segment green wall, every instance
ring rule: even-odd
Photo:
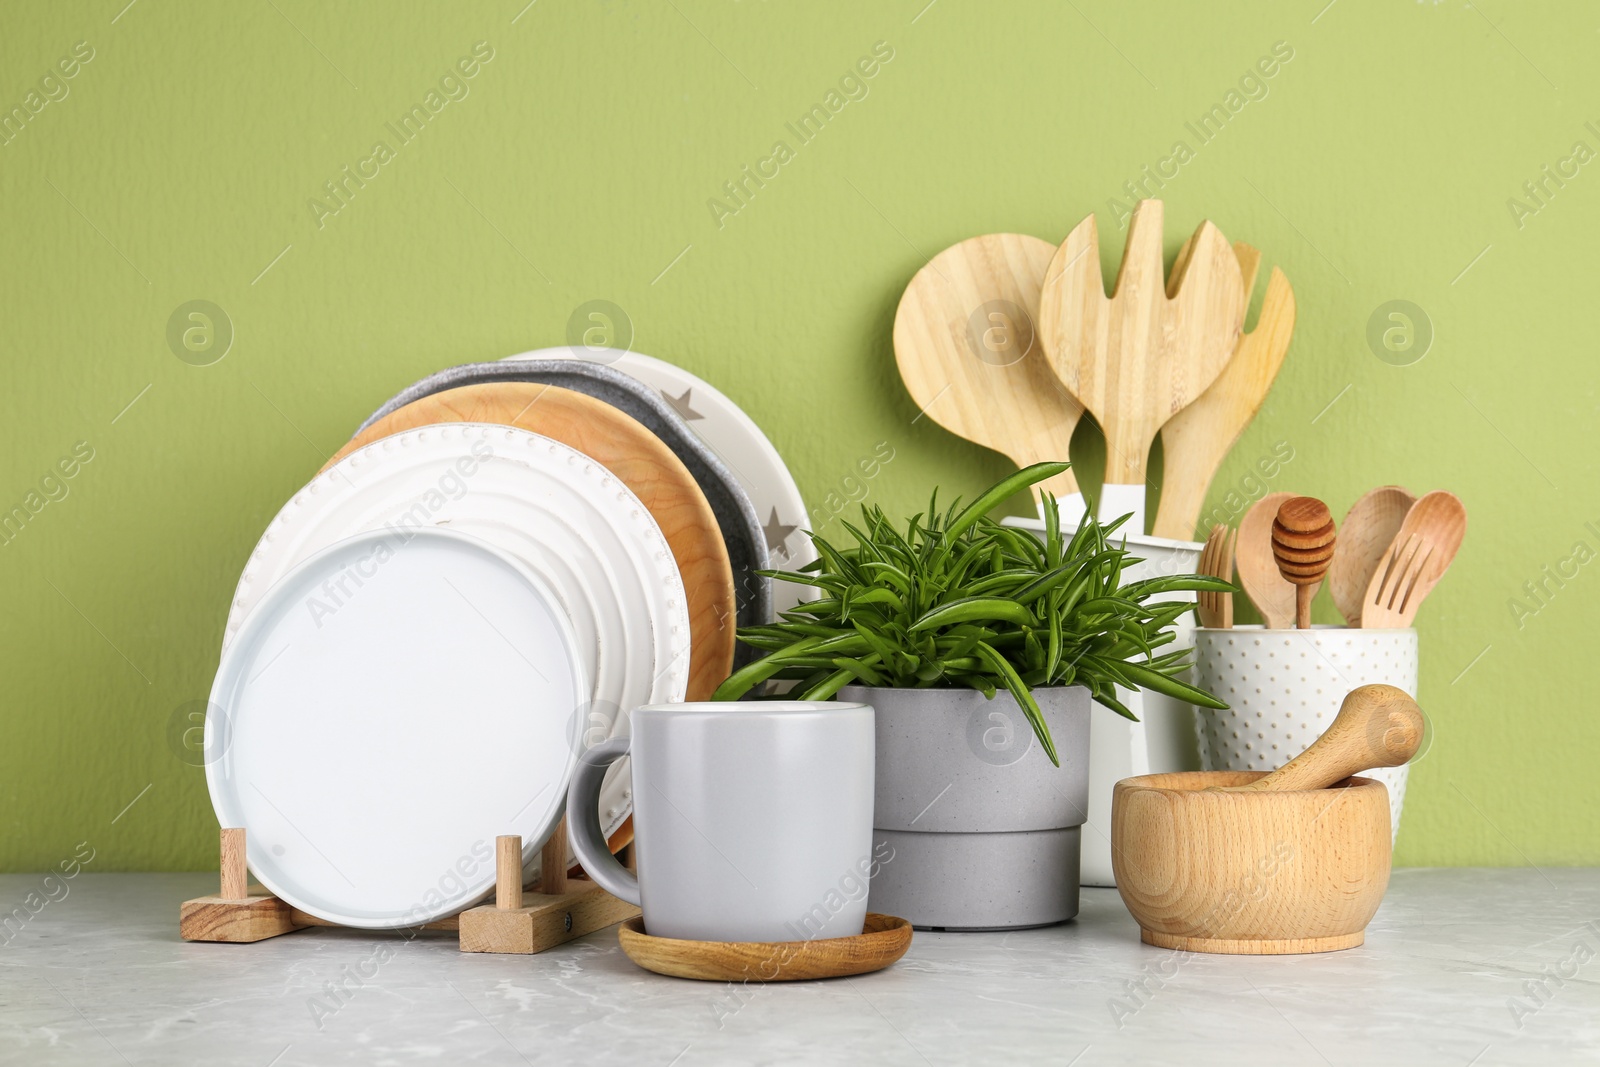
[[[1600,862],[1600,795],[1590,677],[1600,584],[1600,497],[1592,472],[1596,398],[1591,294],[1600,206],[1600,90],[1587,5],[1358,0],[1140,5],[897,0],[893,3],[503,1],[489,4],[101,2],[10,6],[0,16],[0,109],[25,109],[0,150],[5,418],[0,425],[0,505],[41,508],[0,551],[0,670],[5,696],[0,765],[0,869],[43,869],[92,841],[98,869],[190,869],[214,864],[215,830],[201,771],[175,757],[168,727],[209,689],[234,579],[267,520],[375,406],[408,382],[445,365],[563,343],[574,308],[600,298],[626,309],[637,349],[687,365],[742,403],[785,454],[815,505],[884,440],[896,451],[868,492],[893,512],[919,507],[935,483],[970,494],[1007,465],[916,416],[894,370],[889,334],[898,294],[922,262],[951,243],[982,232],[1023,231],[1057,241],[1089,210],[1113,236],[1124,185],[1186,144],[1189,157],[1165,186],[1169,255],[1202,217],[1263,249],[1297,288],[1300,322],[1283,376],[1217,482],[1237,486],[1280,440],[1295,452],[1271,486],[1322,495],[1338,513],[1376,483],[1459,492],[1473,525],[1456,567],[1423,609],[1422,696],[1436,739],[1413,776],[1397,862],[1412,864],[1572,864]],[[1423,308],[1435,335],[1424,359],[1401,367],[1376,357],[1366,338],[1373,311],[1398,298]],[[166,335],[173,311],[196,299],[221,307],[234,333],[224,359],[177,359]],[[1291,52],[1207,144],[1187,128],[1276,49]],[[877,48],[879,63],[818,136],[803,144],[788,128]],[[479,61],[410,144],[387,130],[480,43]],[[781,142],[779,172],[741,206],[722,190]],[[348,166],[378,169],[337,211],[322,187]],[[1522,188],[1548,165],[1573,175],[1534,200]],[[381,139],[393,157],[367,165]]]

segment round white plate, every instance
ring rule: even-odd
[[[485,896],[495,882],[493,847],[496,835],[518,833],[533,852],[562,817],[567,782],[577,754],[567,733],[572,711],[589,693],[570,624],[548,586],[509,555],[459,533],[421,527],[363,534],[311,555],[272,588],[226,650],[211,693],[206,742],[221,754],[207,765],[207,784],[220,825],[247,829],[248,864],[264,886],[293,906],[332,922],[367,928],[412,927],[459,911]]]
[[[457,423],[405,431],[361,448],[310,482],[274,518],[243,571],[228,620],[224,647],[268,589],[301,560],[329,545],[365,531],[420,526],[446,527],[474,535],[515,557],[546,581],[576,630],[580,659],[593,683],[591,700],[573,710],[570,733],[585,746],[627,732],[628,714],[639,704],[682,700],[687,690],[690,630],[683,584],[660,528],[636,497],[600,464],[561,443],[509,426]],[[602,797],[602,823],[609,835],[631,812],[630,777],[620,760],[610,773]]]
[[[662,398],[732,472],[755,506],[774,569],[795,570],[818,557],[806,532],[813,526],[798,488],[783,459],[755,422],[731,399],[700,378],[673,364],[634,351],[580,346],[540,349],[505,358],[511,360],[578,358],[609,366],[640,380],[658,392]],[[805,587],[777,581],[773,585],[774,610],[785,612],[804,599]]]

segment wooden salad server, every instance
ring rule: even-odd
[[[1049,242],[1026,235],[1000,234],[970,238],[939,253],[914,275],[897,305],[892,342],[902,380],[922,411],[950,432],[1008,456],[1020,469],[1036,462],[1068,460],[1070,440],[1084,409],[1059,382],[1038,342],[1037,327],[1042,280],[1056,250]],[[1085,507],[1072,471],[1035,485],[1034,492],[1052,491],[1063,515],[1076,522]]]
[[[1255,328],[1241,336],[1231,358],[1213,383],[1195,402],[1175,413],[1160,430],[1165,464],[1160,499],[1152,531],[1155,536],[1190,541],[1214,474],[1261,407],[1283,363],[1295,326],[1296,308],[1294,292],[1281,270],[1273,267]],[[1244,242],[1235,242],[1233,248],[1242,270],[1244,302],[1247,308],[1260,263],[1261,252]],[[1189,249],[1184,246],[1173,274],[1181,270]]]
[[[1067,389],[1099,422],[1107,443],[1106,475],[1097,513],[1105,521],[1132,512],[1128,533],[1143,534],[1147,457],[1156,434],[1173,415],[1201,397],[1222,371],[1238,343],[1244,310],[1244,288],[1238,259],[1217,227],[1204,221],[1191,238],[1191,251],[1163,287],[1163,206],[1159,200],[1144,200],[1134,209],[1122,262],[1111,296],[1105,294],[1094,215],[1087,216],[1067,237],[1048,266],[1041,295],[1038,331],[1055,372]]]
[[[1337,534],[1329,509],[1322,501],[1309,497],[1292,497],[1280,505],[1271,529],[1271,540],[1274,559],[1283,578],[1296,588],[1296,627],[1309,630],[1311,602],[1333,558]]]
[[[1335,720],[1316,742],[1284,766],[1262,778],[1243,786],[1209,787],[1227,792],[1263,792],[1324,789],[1368,769],[1404,765],[1415,755],[1424,737],[1425,719],[1416,701],[1402,690],[1389,685],[1373,684],[1353,689],[1344,700]]]

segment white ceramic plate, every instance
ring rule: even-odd
[[[512,555],[547,582],[576,631],[580,659],[594,687],[590,703],[573,709],[571,732],[586,744],[627,733],[627,716],[636,705],[684,699],[688,676],[690,630],[682,581],[660,528],[636,497],[601,465],[564,444],[512,427],[461,423],[419,428],[388,437],[353,453],[305,486],[270,524],[241,576],[226,629],[225,647],[266,591],[303,558],[360,532],[418,525],[446,527],[473,535]],[[628,767],[618,762],[602,795],[602,824],[611,834],[632,811]]]
[[[649,385],[672,408],[731,471],[756,507],[774,569],[794,570],[818,557],[815,549],[805,531],[813,525],[793,477],[778,452],[754,421],[733,401],[705,381],[679,367],[659,359],[631,351],[605,348],[590,349],[580,345],[531,351],[506,358],[512,360],[579,358],[609,366]],[[786,611],[800,602],[805,588],[778,581],[773,588],[774,610]]]
[[[387,401],[357,430],[362,433],[382,418],[419,399],[464,386],[502,382],[541,382],[596,398],[636,420],[658,437],[686,466],[709,502],[726,546],[735,581],[736,619],[739,626],[763,625],[772,621],[772,582],[758,573],[771,567],[764,531],[751,500],[735,475],[652,387],[632,376],[600,363],[573,359],[542,359],[465,364],[446,368],[409,385]],[[742,643],[735,651],[735,668],[753,660],[756,650]]]
[[[589,692],[569,622],[549,587],[515,559],[473,538],[435,528],[366,533],[311,555],[273,587],[228,647],[211,693],[206,742],[222,753],[207,765],[208,788],[221,826],[246,828],[249,867],[268,889],[293,906],[329,921],[368,929],[412,926],[455,913],[481,899],[495,884],[493,841],[498,834],[521,833],[528,856],[558,823],[576,754],[567,734],[571,711]]]

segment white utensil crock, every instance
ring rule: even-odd
[[[1396,686],[1415,698],[1418,673],[1418,647],[1416,630],[1319,627],[1303,630],[1242,626],[1229,629],[1195,629],[1197,684],[1231,705],[1227,710],[1196,708],[1200,753],[1204,770],[1275,770],[1311,745],[1331,725],[1347,692],[1362,685],[1380,683]],[[1408,766],[1363,771],[1363,776],[1383,782],[1389,790],[1392,834],[1397,834],[1405,792]]]
[[[1114,887],[1110,843],[1112,790],[1117,781],[1132,776],[1199,769],[1193,705],[1155,693],[1119,689],[1117,698],[1141,720],[1133,722],[1095,702],[1091,708],[1089,787],[1087,820],[1083,828],[1080,873],[1081,885]],[[1195,573],[1203,543],[1121,534],[1113,539],[1144,561],[1124,571],[1123,583],[1159,576]],[[1164,653],[1193,647],[1194,615],[1188,612],[1175,623],[1176,640],[1159,651]],[[1043,535],[1043,520],[1028,518],[1006,518],[1002,524]],[[1153,599],[1194,601],[1193,593],[1174,593]],[[1063,512],[1063,534],[1069,536],[1076,527]]]

